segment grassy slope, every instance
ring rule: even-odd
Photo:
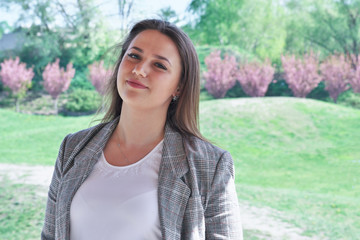
[[[203,102],[201,108],[201,124],[203,134],[218,143],[224,148],[230,151],[235,161],[238,192],[240,199],[248,200],[255,204],[270,206],[282,211],[286,212],[285,218],[306,230],[305,234],[314,235],[324,234],[333,239],[360,239],[360,111],[327,103],[307,99],[303,100],[291,98],[275,98],[259,99],[253,98],[248,99],[221,100]]]
[[[201,102],[201,129],[204,135],[232,153],[236,167],[236,179],[239,198],[260,206],[270,206],[284,212],[284,220],[291,222],[306,230],[307,235],[325,235],[332,239],[353,239],[360,238],[360,178],[359,174],[360,162],[360,111],[327,103],[307,99],[283,98],[246,98]],[[61,141],[66,134],[88,127],[93,117],[51,117],[23,115],[0,109],[0,162],[24,163],[53,165]]]

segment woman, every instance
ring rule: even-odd
[[[178,28],[164,21],[151,19],[139,22],[132,29],[124,43],[108,87],[108,92],[111,97],[110,106],[101,124],[65,137],[61,145],[49,191],[44,227],[41,235],[43,239],[108,239],[242,239],[242,233],[237,198],[235,190],[233,162],[229,153],[207,142],[201,135],[198,129],[199,79],[199,63],[195,49],[187,35]]]

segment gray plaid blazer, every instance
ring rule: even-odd
[[[238,201],[235,189],[233,161],[229,153],[211,144],[194,137],[184,138],[166,124],[162,157],[159,174],[158,195],[159,213],[162,239],[170,240],[187,239],[242,239],[242,231]],[[62,142],[56,162],[51,184],[49,188],[45,219],[40,239],[47,240],[53,239],[60,240],[70,240],[70,207],[72,199],[79,187],[89,175],[93,167],[99,158],[104,147],[119,121],[118,118],[108,123],[102,123],[91,128],[66,136]]]

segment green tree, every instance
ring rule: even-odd
[[[202,44],[207,44],[224,45],[229,44],[236,34],[235,29],[238,29],[239,10],[243,4],[243,0],[192,0],[187,11],[198,16],[198,19],[196,20],[194,25],[190,24],[188,30],[192,30],[193,35],[197,34],[196,35],[196,39]]]
[[[312,1],[308,0],[300,1],[292,0],[287,3],[288,14],[293,16],[292,21],[290,21],[287,28],[288,34],[286,50],[296,52],[307,51],[310,49],[316,49],[326,55],[335,53],[339,53],[359,55],[360,47],[360,0],[326,0]],[[353,64],[354,67],[357,59],[355,58]]]
[[[185,29],[199,44],[226,45],[233,45],[245,50],[257,56],[262,59],[271,58],[273,62],[280,61],[280,56],[285,46],[286,40],[286,26],[283,21],[284,19],[284,9],[278,0],[219,0],[193,0],[190,4],[189,11],[197,15],[197,20],[192,24],[188,24]]]
[[[11,30],[11,28],[7,22],[5,21],[1,21],[0,24],[0,40],[2,36],[6,31]]]
[[[281,53],[282,53],[285,47],[286,39],[286,29],[284,11],[283,5],[282,7],[279,0],[246,0],[239,12],[240,19],[238,31],[238,38],[233,41],[241,48],[250,50],[254,54],[262,59],[270,58],[274,62],[279,62]]]
[[[175,11],[169,6],[167,7],[165,7],[159,10],[158,16],[162,19],[164,20],[172,23],[175,24],[179,22],[179,19]]]

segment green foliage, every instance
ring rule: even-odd
[[[301,54],[312,51],[318,53],[321,59],[336,52],[360,54],[360,46],[359,34],[360,26],[360,1],[348,1],[322,0],[318,1],[308,0],[299,1],[295,0],[286,1],[248,0],[194,0],[190,2],[189,11],[197,16],[196,20],[190,23],[184,27],[196,44],[226,45],[233,45],[252,53],[261,59],[270,58],[272,62],[278,64],[282,53],[290,53]]]
[[[159,10],[159,14],[158,14],[160,18],[164,20],[172,23],[175,24],[179,22],[179,19],[176,12],[169,6],[167,7],[165,7]]]
[[[249,52],[236,46],[232,45],[225,46],[207,45],[198,45],[200,46],[196,46],[196,50],[199,57],[200,65],[202,70],[206,70],[205,58],[212,52],[217,51],[215,50],[220,50],[221,52],[222,57],[227,54],[228,55],[235,56],[238,61],[251,60],[257,60],[256,56]]]
[[[83,71],[76,71],[74,79],[71,82],[69,89],[70,90],[72,91],[78,89],[88,90],[92,90],[96,89],[94,87],[88,79],[88,69],[84,69]]]
[[[281,79],[275,79],[269,86],[266,96],[293,96],[292,92],[288,86],[285,80]]]
[[[6,90],[2,89],[4,90],[0,90],[5,92],[1,95],[3,95],[0,99],[0,108],[5,108],[13,106],[15,101],[17,100],[12,98],[14,97],[12,96],[11,95],[11,94],[9,90],[5,89]]]
[[[190,11],[198,15],[197,21],[193,24],[189,24],[184,27],[196,44],[207,44],[223,46],[228,45],[232,45],[251,53],[261,59],[270,58],[272,62],[278,61],[285,46],[286,34],[283,14],[284,10],[279,1],[255,0],[251,1],[247,0],[240,1],[236,0],[193,0],[189,6]]]
[[[208,93],[205,89],[202,89],[200,92],[200,101],[202,101],[213,100],[214,98],[213,96]]]
[[[1,21],[0,24],[0,40],[2,36],[6,31],[11,30],[11,28],[7,22],[5,21]]]
[[[352,92],[352,90],[348,90],[340,95],[337,102],[338,104],[354,108],[359,109],[360,109],[360,94]]]
[[[322,57],[335,52],[342,53],[350,53],[359,54],[360,46],[359,36],[360,24],[359,16],[360,12],[360,1],[344,1],[326,0],[314,1],[308,0],[300,1],[292,0],[287,2],[287,7],[289,16],[287,26],[288,33],[286,51],[301,53],[307,52],[311,49],[316,52],[320,52]]]
[[[236,83],[234,87],[233,87],[226,93],[225,98],[232,98],[247,97],[246,93],[243,90],[239,82],[237,80]]]
[[[307,96],[309,98],[320,100],[327,101],[331,100],[330,99],[328,91],[325,90],[325,84],[323,80],[322,82],[320,82],[318,86],[310,92]]]
[[[77,89],[75,90],[69,94],[68,101],[65,105],[64,107],[66,111],[71,112],[77,112],[92,113],[96,111],[100,105],[101,103],[101,98],[97,92],[92,90],[87,90]]]
[[[231,41],[235,32],[231,30],[235,29],[238,23],[235,19],[239,18],[238,11],[241,7],[244,1],[240,0],[192,0],[189,7],[191,13],[198,14],[199,18],[196,22],[194,26],[189,26],[190,29],[192,29],[191,35],[196,35],[197,40],[204,44],[209,44],[224,45],[231,44]]]
[[[247,0],[239,11],[240,22],[238,32],[238,39],[234,39],[239,47],[245,49],[249,50],[261,59],[269,58],[273,62],[278,61],[280,56],[284,49],[286,40],[286,32],[284,18],[284,9],[280,2],[281,1],[255,0]]]
[[[100,61],[107,52],[110,46],[120,41],[120,33],[115,30],[111,30],[103,23],[101,19],[97,19],[98,21],[93,28],[90,28],[84,31],[83,35],[79,33],[74,36],[74,40],[70,40],[71,48],[71,58],[74,65],[77,69],[81,69],[87,68],[87,66],[95,61]],[[84,42],[84,34],[86,37]]]

